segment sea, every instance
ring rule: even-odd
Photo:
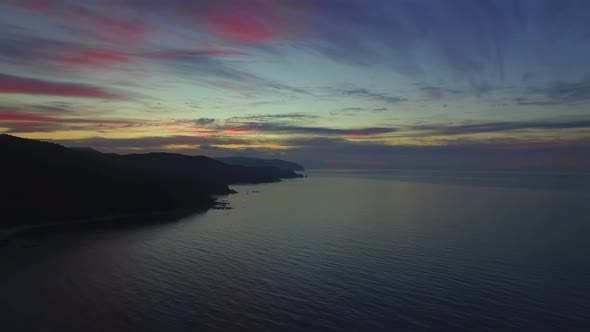
[[[92,227],[52,227],[9,233],[0,238],[0,331],[428,331],[590,331],[590,174],[570,173],[321,170],[305,172],[306,178],[268,184],[231,186],[239,193],[218,198],[232,209],[213,209],[180,219],[152,221],[143,225]]]

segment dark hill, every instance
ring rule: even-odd
[[[69,148],[76,151],[87,152],[91,152],[100,153],[100,152],[92,148],[86,147],[71,147]]]
[[[274,167],[251,167],[236,165],[232,165],[204,156],[189,156],[177,154],[161,153],[150,153],[148,154],[136,154],[119,156],[126,162],[136,167],[145,167],[151,169],[168,171],[180,174],[195,176],[201,178],[206,181],[212,181],[218,183],[232,184],[245,183],[257,183],[276,182],[284,178],[295,178],[302,177],[291,171],[284,170]]]
[[[228,184],[239,183],[255,183],[280,181],[281,175],[290,176],[277,169],[255,168],[228,165],[207,157],[194,157],[172,154],[121,155],[105,154],[92,150],[73,150],[57,144],[25,139],[3,134],[0,137],[0,171],[2,175],[2,187],[0,191],[0,209],[2,213],[0,227],[30,223],[35,224],[139,214],[162,213],[184,210],[191,211],[211,207],[214,202],[212,195],[231,193]]]
[[[296,163],[286,161],[278,159],[261,159],[257,158],[237,157],[228,157],[224,158],[215,158],[218,160],[225,163],[233,165],[250,166],[272,167],[276,167],[284,170],[299,171],[305,171],[304,167]]]

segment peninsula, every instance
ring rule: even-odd
[[[71,149],[58,144],[33,140],[2,134],[0,140],[2,187],[0,194],[0,206],[3,215],[0,223],[0,227],[43,224],[125,216],[173,213],[179,211],[196,211],[212,207],[215,202],[214,196],[229,194],[233,192],[227,185],[246,183],[252,184],[277,182],[287,178],[303,177],[291,170],[270,166],[254,166],[232,165],[204,156],[191,156],[167,153],[154,153],[123,155],[102,153],[92,149]]]

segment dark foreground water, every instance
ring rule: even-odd
[[[40,231],[11,237],[0,242],[0,331],[198,331],[203,330],[274,331],[590,331],[590,198],[584,177],[516,174],[388,172],[357,174],[341,173],[309,173],[310,178],[266,185],[233,187],[241,193],[228,197],[233,210],[214,210],[175,222],[148,226],[84,231],[75,229]]]

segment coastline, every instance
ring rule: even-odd
[[[20,234],[32,231],[47,229],[72,228],[79,227],[85,228],[94,227],[122,227],[132,225],[150,224],[149,220],[153,218],[159,219],[164,218],[166,219],[187,216],[201,212],[204,212],[211,208],[202,208],[197,210],[187,210],[187,209],[168,211],[144,213],[138,213],[88,218],[68,221],[44,223],[45,224],[31,224],[19,225],[0,229],[0,242]]]
[[[177,220],[213,209],[217,209],[222,210],[231,209],[227,202],[219,200],[223,197],[240,193],[230,188],[227,192],[214,194],[211,197],[211,201],[206,205],[193,208],[182,208],[163,211],[142,212],[104,216],[98,216],[73,220],[41,223],[14,224],[10,226],[0,227],[0,243],[20,234],[36,231],[62,229],[73,229],[78,228],[88,230],[94,228],[98,228],[121,227],[145,225],[156,223],[163,223]],[[280,179],[272,181],[244,183],[236,183],[237,185],[244,184],[252,184],[257,185],[262,184],[281,183],[285,179]],[[298,177],[287,179],[298,179]]]
[[[227,195],[216,195],[209,206],[203,206],[193,209],[175,209],[166,211],[148,212],[143,212],[105,216],[94,217],[65,221],[51,222],[36,224],[28,224],[9,226],[4,228],[0,228],[0,243],[7,240],[12,237],[25,233],[35,231],[65,228],[71,229],[78,228],[84,229],[116,227],[123,227],[137,225],[147,225],[157,223],[169,222],[200,213],[213,209],[227,209],[226,203],[218,200],[219,197],[238,193],[232,189]]]

